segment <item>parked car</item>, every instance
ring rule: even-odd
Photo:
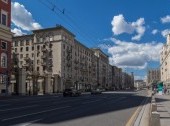
[[[94,94],[102,94],[102,90],[98,89],[95,89],[91,91],[92,96]]]
[[[64,97],[69,96],[80,96],[81,94],[81,92],[75,89],[69,88],[71,89],[65,89],[63,93],[63,95]]]

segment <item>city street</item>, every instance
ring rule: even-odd
[[[64,97],[60,94],[54,95],[22,97],[5,99],[0,99],[0,122],[1,126],[7,126],[11,125],[20,126],[48,126],[46,125],[53,126],[110,126],[125,126],[131,117],[138,107],[146,97],[147,93],[144,89],[140,91],[134,91],[112,92],[105,92],[100,95],[83,94],[78,97]]]

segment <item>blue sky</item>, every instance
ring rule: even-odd
[[[117,66],[122,67],[124,71],[130,72],[134,72],[136,79],[145,78],[147,69],[159,67],[159,52],[162,46],[166,40],[166,35],[170,30],[170,17],[169,0],[154,0],[156,1],[146,0],[102,0],[12,0],[12,31],[16,33],[16,35],[28,34],[31,30],[35,29],[53,27],[57,24],[60,24],[67,28],[76,35],[76,38],[85,45],[89,47],[99,47],[106,53],[110,56],[110,63]]]

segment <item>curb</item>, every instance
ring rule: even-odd
[[[148,91],[148,95],[146,97],[148,98],[146,98],[142,101],[140,105],[130,119],[126,125],[127,126],[149,126],[150,116],[150,102],[148,102],[151,98],[151,93],[152,92]]]

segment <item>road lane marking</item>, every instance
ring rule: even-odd
[[[28,126],[32,124],[41,120],[44,120],[42,118],[40,119],[38,119],[31,121],[20,124],[14,125],[15,126]]]
[[[132,126],[133,123],[135,123],[135,121],[137,117],[137,116],[142,108],[142,104],[145,102],[145,98],[141,103],[137,109],[133,114],[126,124],[126,126]]]
[[[24,117],[28,116],[33,115],[44,113],[56,110],[63,109],[71,107],[72,106],[63,106],[65,107],[53,108],[55,109],[46,110],[38,112],[27,114],[19,116],[8,118],[0,120],[2,121],[6,121],[15,119]]]
[[[32,105],[30,106],[19,107],[15,108],[7,109],[0,110],[0,112],[13,110],[21,109],[34,107],[38,106],[40,105]]]

